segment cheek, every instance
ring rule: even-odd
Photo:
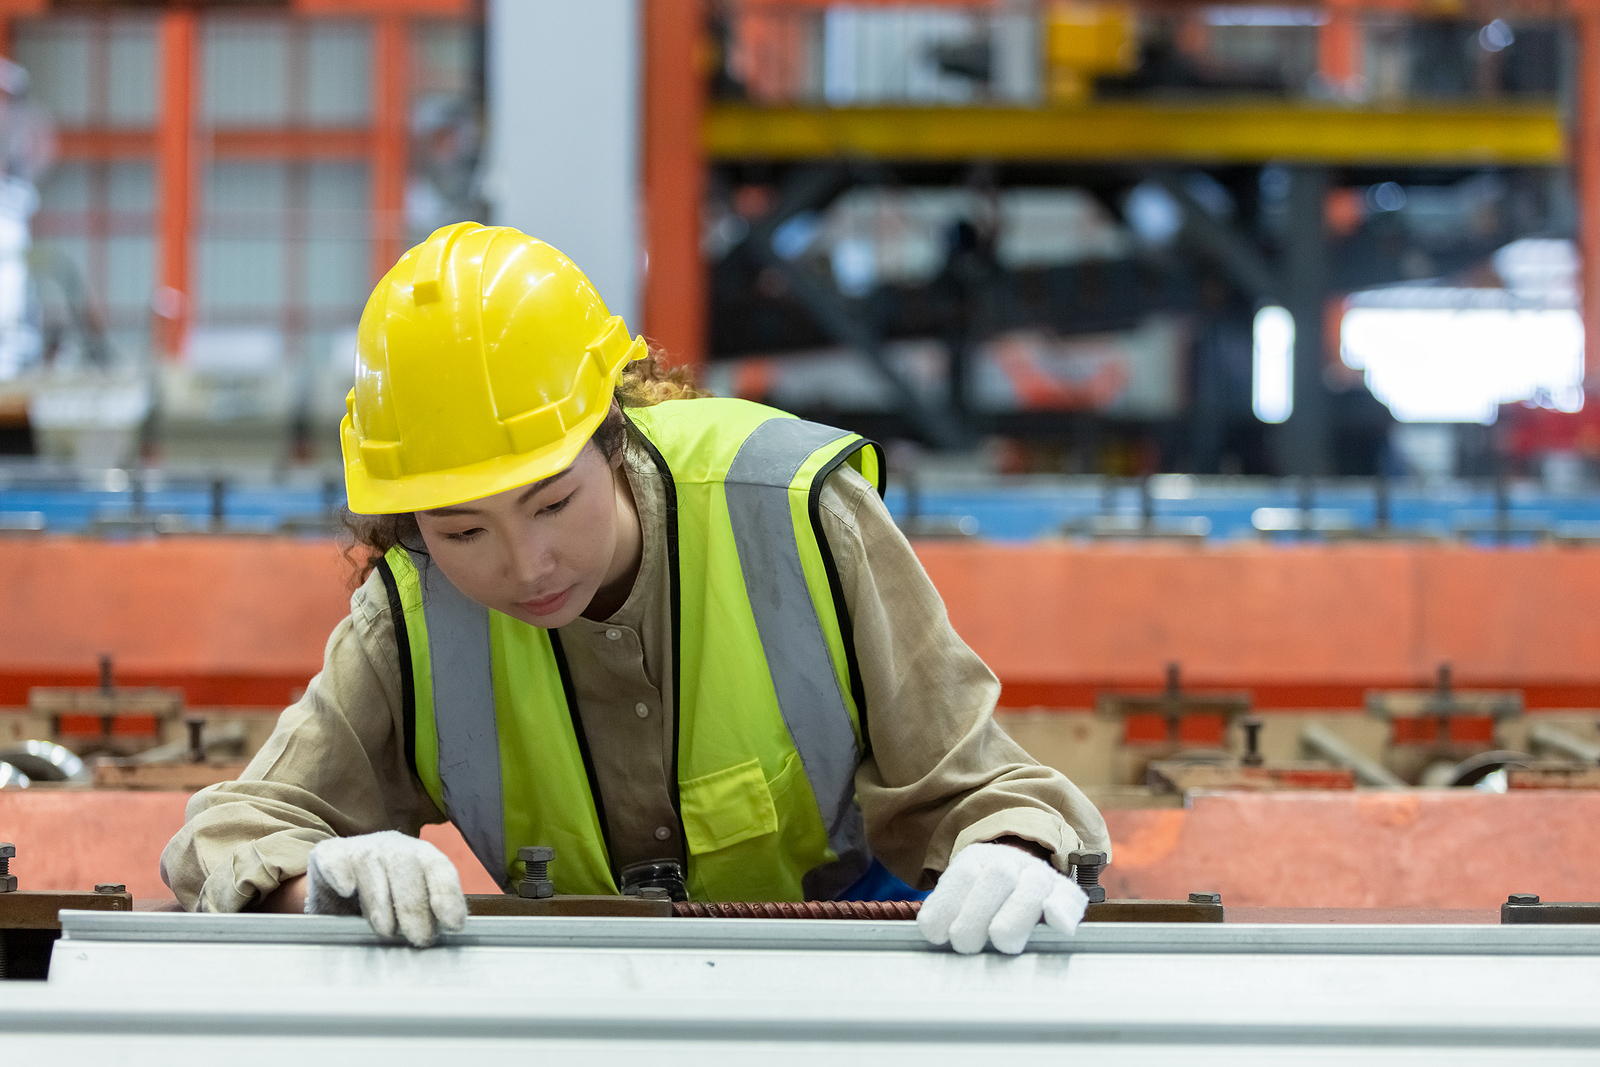
[[[617,533],[614,501],[609,494],[594,493],[582,508],[576,509],[572,531],[574,550],[591,566],[608,562],[614,551]]]
[[[506,562],[505,546],[494,533],[485,533],[470,541],[457,541],[440,534],[430,534],[424,529],[423,538],[434,564],[457,589],[479,603],[493,604],[498,589],[503,585],[501,574]]]

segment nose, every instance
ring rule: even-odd
[[[507,554],[505,580],[525,590],[539,588],[556,569],[557,561],[552,548],[541,539],[524,534],[510,540]]]

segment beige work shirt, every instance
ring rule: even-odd
[[[938,593],[869,482],[844,465],[827,480],[820,498],[823,530],[837,567],[853,628],[866,700],[870,750],[854,775],[870,847],[890,871],[919,888],[930,888],[953,854],[967,844],[1009,836],[1024,838],[1051,852],[1059,869],[1075,847],[1110,850],[1105,823],[1088,799],[1064,775],[1031,759],[992,719],[1000,683],[951,627]],[[351,597],[351,614],[334,629],[326,647],[324,665],[238,780],[206,788],[190,799],[185,825],[162,853],[162,875],[186,910],[239,912],[306,869],[308,852],[321,839],[395,829],[415,836],[424,824],[447,821],[405,762],[400,671],[386,590],[375,573]],[[582,618],[559,629],[604,804],[615,866],[683,854],[670,784],[673,723],[670,627],[663,481],[647,454],[630,440],[623,462],[643,528],[642,564],[627,602],[601,623]]]

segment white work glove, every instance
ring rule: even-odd
[[[457,869],[436,846],[396,831],[386,831],[353,837],[327,839],[314,846],[309,857],[306,914],[364,915],[376,934],[393,938],[397,932],[416,947],[432,946],[441,931],[456,932],[465,926],[467,908]]]
[[[1042,860],[1018,848],[1003,844],[980,843],[969,845],[956,854],[920,910],[917,921],[924,936],[934,944],[950,943],[956,951],[965,954],[980,952],[987,940],[1007,954],[1020,954],[1041,917],[1052,929],[1072,934],[1085,913],[1088,899],[1079,887]]]

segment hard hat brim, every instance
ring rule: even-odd
[[[340,431],[349,511],[359,514],[392,514],[429,510],[463,504],[548,478],[570,467],[611,409],[609,403],[571,428],[566,435],[546,447],[525,453],[510,453],[464,467],[385,479],[371,478],[361,461],[353,420],[348,414],[341,422]]]

